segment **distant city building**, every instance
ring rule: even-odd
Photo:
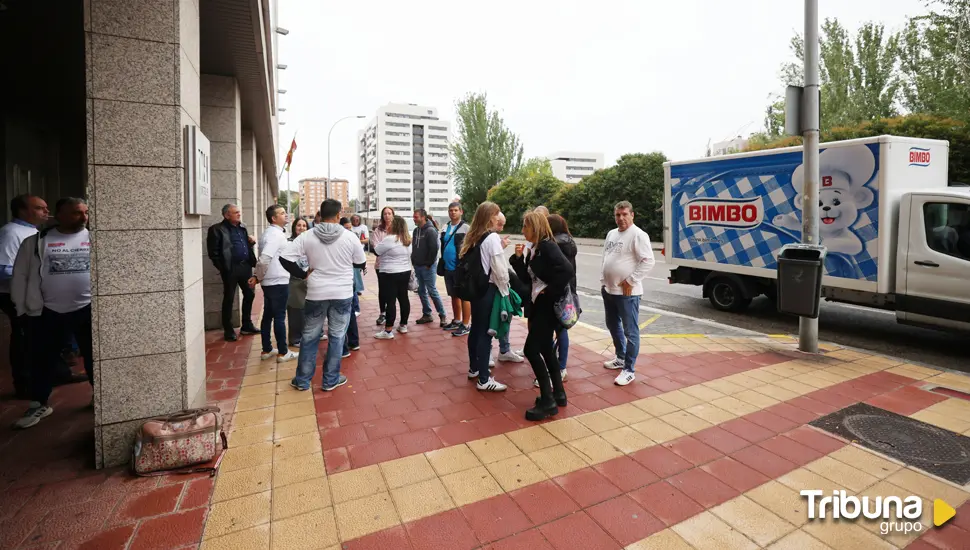
[[[740,136],[733,139],[715,143],[711,145],[710,156],[719,156],[742,152],[744,151],[748,144],[748,139],[742,138]]]
[[[325,199],[330,198],[340,201],[344,208],[345,213],[350,211],[350,198],[349,194],[350,186],[349,181],[345,179],[333,178],[329,183],[329,191],[326,177],[318,177],[316,178],[308,178],[299,180],[299,189],[302,213],[316,212]]]
[[[576,183],[585,177],[604,167],[604,153],[566,151],[552,153],[546,157],[550,162],[554,176],[559,179],[568,183]]]
[[[383,207],[391,206],[399,216],[410,217],[415,208],[424,208],[437,218],[442,220],[447,214],[449,201],[454,194],[454,185],[450,165],[451,122],[439,119],[437,109],[413,104],[389,104],[380,108],[364,130],[358,132],[358,167],[359,173],[358,214],[375,221]]]

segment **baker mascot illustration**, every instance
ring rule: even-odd
[[[875,159],[870,149],[864,145],[825,149],[819,156],[821,186],[819,199],[820,231],[821,243],[829,252],[855,256],[863,251],[864,245],[859,236],[851,229],[858,219],[861,211],[874,201],[873,192],[864,185],[872,178],[875,167]],[[803,211],[804,168],[802,164],[793,172],[792,183],[798,193],[793,201],[796,210]],[[802,225],[798,215],[794,212],[776,216],[773,221],[775,225],[801,233]]]

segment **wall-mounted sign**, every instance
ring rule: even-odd
[[[195,215],[211,215],[211,167],[210,142],[197,126],[187,125],[184,130],[185,200],[185,213]]]

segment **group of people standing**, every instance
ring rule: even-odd
[[[50,225],[48,205],[41,197],[26,194],[15,197],[10,204],[12,221],[0,228],[0,307],[8,318],[11,329],[9,352],[16,398],[29,401],[28,407],[23,416],[14,423],[15,428],[31,428],[55,411],[49,402],[54,386],[84,380],[93,386],[92,313],[91,306],[91,240],[88,229],[88,207],[84,200],[77,198],[63,198],[57,201],[54,211],[54,223]],[[83,362],[85,377],[75,376],[61,353],[75,345]]]
[[[339,216],[342,204],[331,199],[323,202],[312,229],[306,220],[294,220],[289,243],[284,232],[285,211],[275,206],[265,212],[271,227],[261,235],[258,258],[253,250],[254,243],[239,223],[236,206],[225,206],[226,221],[210,229],[210,256],[223,274],[227,294],[242,286],[248,292],[256,284],[263,284],[265,310],[260,331],[250,321],[251,297],[243,299],[243,333],[262,333],[264,360],[275,355],[279,363],[298,359],[297,373],[290,385],[299,390],[309,389],[325,324],[330,341],[324,363],[323,391],[332,391],[348,380],[340,371],[340,361],[360,346],[357,319],[366,263],[365,248],[374,251],[380,311],[375,339],[388,340],[407,333],[410,316],[409,290],[419,293],[423,313],[415,322],[420,325],[435,323],[455,337],[468,336],[468,377],[480,391],[501,392],[508,387],[493,376],[492,334],[500,339],[498,362],[530,362],[540,394],[525,418],[538,421],[554,415],[568,402],[565,390],[569,342],[568,330],[559,317],[558,303],[576,292],[576,244],[563,217],[540,206],[524,216],[522,233],[526,243],[517,245],[510,259],[505,252],[510,238],[501,234],[507,220],[495,202],[480,203],[469,225],[464,222],[461,203],[449,204],[449,224],[439,229],[422,208],[413,212],[414,230],[388,206],[372,231]],[[643,279],[655,263],[648,235],[634,224],[633,206],[624,200],[613,209],[617,228],[608,233],[604,246],[601,283],[607,325],[613,338],[616,356],[603,367],[619,371],[614,383],[623,387],[634,381],[639,345],[638,311]],[[513,352],[506,331],[494,331],[494,312],[509,313],[520,306],[528,320],[528,333],[522,352]],[[436,287],[436,276],[442,276],[452,304],[451,321]],[[287,341],[285,316],[299,339]],[[236,339],[235,331],[226,324],[226,340]],[[470,280],[483,281],[470,297]],[[271,348],[270,330],[275,331],[278,349]],[[289,350],[288,344],[300,347],[298,356]]]
[[[498,301],[496,296],[507,297],[512,289],[522,300],[529,326],[523,353],[532,365],[540,395],[525,415],[528,420],[541,420],[557,414],[558,408],[568,405],[564,385],[568,352],[568,331],[557,314],[557,302],[576,290],[576,245],[562,216],[550,214],[544,206],[524,215],[522,232],[526,243],[516,245],[514,256],[507,262],[504,250],[507,244],[498,233],[506,223],[498,205],[486,201],[478,207],[460,249],[459,258],[469,257],[466,270],[474,279],[478,266],[488,285],[471,299],[471,328],[468,345],[469,361],[468,378],[477,380],[477,388],[482,391],[505,391],[506,385],[496,380],[490,370],[491,342],[492,336],[483,320],[490,318]],[[604,364],[605,368],[620,371],[614,383],[623,387],[635,381],[635,366],[639,350],[639,329],[638,318],[642,281],[655,262],[649,236],[633,224],[634,214],[632,205],[624,200],[614,207],[614,216],[617,227],[606,236],[602,261],[601,290],[607,322],[617,354]]]

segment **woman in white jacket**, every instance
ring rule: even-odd
[[[401,316],[397,331],[403,334],[408,332],[407,325],[410,312],[410,306],[408,290],[412,269],[410,257],[411,253],[411,240],[405,220],[399,216],[395,216],[391,224],[391,232],[375,247],[375,254],[380,258],[380,270],[384,275],[380,283],[380,293],[386,297],[385,319],[384,328],[374,336],[378,339],[394,339],[393,329],[396,316],[395,299],[400,306]]]

